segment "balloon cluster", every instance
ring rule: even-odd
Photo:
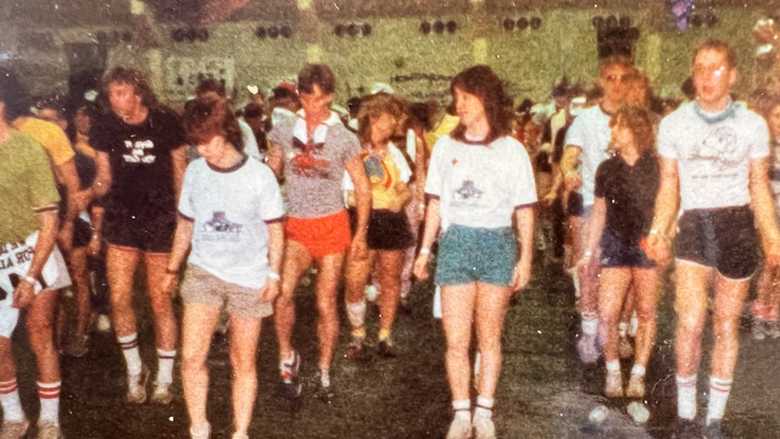
[[[777,58],[777,54],[774,46],[779,37],[776,22],[771,18],[767,18],[758,20],[752,31],[753,36],[758,46],[755,53],[756,61],[762,68],[769,69],[774,65]]]
[[[671,13],[675,20],[677,28],[682,32],[686,30],[688,26],[688,16],[689,12],[693,9],[694,0],[671,0],[669,4]]]

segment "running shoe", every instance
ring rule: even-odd
[[[646,389],[645,388],[645,375],[631,374],[628,385],[626,389],[626,397],[633,399],[641,399],[644,397]]]
[[[613,372],[606,372],[605,387],[604,394],[609,398],[619,398],[623,396],[622,374],[620,370]]]
[[[587,364],[592,364],[597,361],[601,354],[597,344],[596,336],[594,335],[581,334],[577,346],[578,353],[581,361]]]
[[[495,426],[491,418],[480,416],[475,416],[473,421],[474,435],[474,439],[496,439],[496,435]]]
[[[473,436],[473,427],[470,420],[466,419],[460,419],[455,417],[450,426],[447,434],[445,439],[471,439]]]
[[[189,431],[191,439],[211,439],[211,426],[208,422],[203,429],[195,430],[194,426],[190,427]]]
[[[398,356],[394,349],[392,341],[388,339],[389,340],[383,340],[378,343],[378,352],[379,356],[387,358],[394,358]]]
[[[720,420],[717,420],[706,426],[706,434],[705,439],[723,439],[724,437],[722,430],[722,424]]]
[[[628,359],[634,357],[634,350],[633,346],[629,340],[627,336],[620,336],[618,343],[618,354],[620,359]]]
[[[321,372],[316,375],[317,382],[315,396],[323,402],[327,404],[331,404],[335,397],[335,391],[332,382],[328,379],[326,383],[322,378]]]
[[[63,438],[59,424],[55,423],[51,421],[39,421],[38,426],[38,431],[36,439],[61,439]]]
[[[685,419],[678,419],[677,427],[671,439],[707,439],[707,437],[703,435],[700,425],[695,422],[696,421]]]
[[[366,362],[371,361],[372,355],[368,348],[364,342],[364,337],[357,337],[353,335],[350,344],[350,346],[346,354],[346,357],[352,360],[359,362]]]
[[[301,384],[299,378],[300,363],[301,361],[300,356],[297,351],[293,351],[293,356],[292,361],[287,360],[280,362],[280,373],[286,396],[296,398],[300,396],[301,392]]]
[[[768,322],[756,316],[752,316],[751,331],[755,340],[764,340],[768,332]]]
[[[154,389],[151,398],[151,402],[155,404],[164,405],[169,405],[173,398],[172,394],[170,390],[171,383],[154,382]]]
[[[249,439],[249,438],[248,434],[244,433],[235,432],[232,436],[231,439]]]
[[[25,417],[22,421],[16,422],[8,421],[4,421],[0,430],[0,439],[21,439],[26,433],[29,427],[29,420]]]
[[[140,374],[132,376],[128,376],[128,389],[126,399],[128,403],[135,404],[143,404],[147,398],[146,386],[150,373],[148,369],[145,365],[142,365],[142,370]]]

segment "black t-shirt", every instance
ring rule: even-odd
[[[96,150],[108,153],[110,158],[112,181],[111,189],[105,198],[104,203],[107,213],[119,211],[132,214],[176,212],[175,197],[176,199],[171,151],[186,143],[184,131],[175,113],[167,110],[150,108],[146,120],[137,125],[130,125],[124,122],[113,112],[97,117],[93,124],[90,134],[91,143]]]
[[[653,150],[641,156],[633,166],[626,163],[619,155],[612,157],[600,164],[596,172],[595,181],[595,196],[606,200],[607,209],[604,233],[610,233],[626,245],[638,245],[641,238],[647,235],[652,224],[653,219],[655,199],[659,189],[659,162],[656,154]]]

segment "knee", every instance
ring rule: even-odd
[[[682,316],[678,314],[677,331],[685,336],[697,338],[701,336],[702,330],[702,324],[699,319],[694,316]]]
[[[739,327],[739,319],[715,315],[713,318],[713,330],[716,341],[720,339],[736,339]]]
[[[654,306],[650,306],[639,304],[637,304],[636,312],[637,314],[637,319],[641,322],[646,323],[650,322],[655,321],[656,317],[656,312]]]
[[[231,365],[233,370],[234,375],[239,377],[256,376],[256,365],[255,361],[253,357],[249,355],[244,355],[233,353],[231,353],[230,356]]]
[[[182,374],[190,374],[199,372],[205,369],[206,360],[206,356],[198,353],[183,350],[181,357],[181,368]]]

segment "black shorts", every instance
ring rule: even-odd
[[[648,258],[643,249],[638,245],[627,244],[613,234],[610,230],[605,230],[600,241],[601,251],[600,263],[603,268],[651,268],[655,266],[655,262]]]
[[[580,217],[584,216],[584,203],[582,195],[576,192],[572,192],[569,196],[566,208],[566,211],[569,216],[575,216]]]
[[[151,213],[151,212],[132,214],[106,210],[104,218],[103,236],[107,243],[114,246],[134,248],[149,253],[171,253],[177,218],[176,212],[164,213]]]
[[[72,245],[73,248],[79,248],[84,247],[88,245],[91,239],[92,232],[92,228],[90,224],[86,221],[79,217],[74,218],[74,227]]]
[[[750,277],[759,266],[759,242],[754,223],[754,216],[749,206],[741,206],[713,209],[697,209],[685,211],[678,221],[679,231],[676,238],[675,246],[676,258],[693,262],[717,269],[724,277],[732,279],[744,279]]]
[[[367,245],[370,250],[404,250],[414,245],[414,238],[410,230],[408,219],[404,211],[398,212],[392,212],[388,210],[371,210],[367,235]],[[350,219],[350,225],[353,237],[355,232],[357,221],[357,215],[355,207],[350,207],[348,211]]]

